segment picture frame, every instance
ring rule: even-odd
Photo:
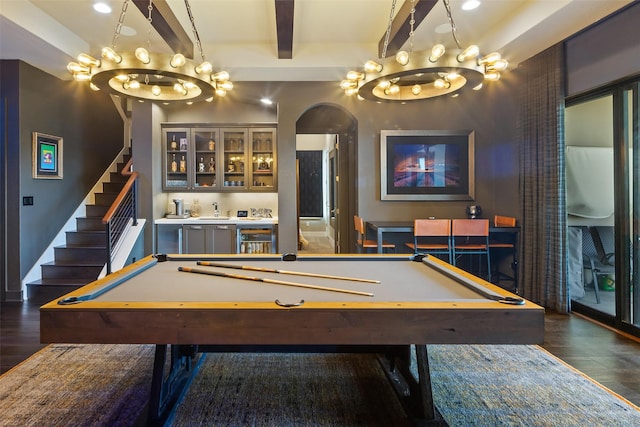
[[[33,178],[38,179],[63,179],[63,138],[38,132],[32,132],[33,156]]]
[[[474,130],[382,130],[380,140],[381,178],[380,176],[381,200],[402,201],[436,201],[473,200],[475,195]]]

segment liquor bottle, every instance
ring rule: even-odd
[[[210,151],[214,151],[215,149],[215,142],[213,138],[213,134],[212,134],[210,139],[208,145]]]
[[[186,163],[185,156],[183,155],[180,161],[180,169],[179,167],[180,172],[186,172]]]
[[[205,172],[205,166],[202,156],[198,165],[198,171],[201,172]]]
[[[214,161],[213,157],[210,158],[209,167],[209,172],[214,173],[215,171]]]
[[[175,139],[175,135],[174,133],[170,146],[171,150],[177,150],[177,141]]]
[[[173,154],[171,165],[171,172],[177,172],[177,163],[175,158],[175,154]]]

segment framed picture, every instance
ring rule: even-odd
[[[33,144],[33,178],[40,179],[62,179],[63,175],[63,138],[36,132],[33,132],[32,136]]]
[[[422,130],[382,130],[380,143],[381,155],[381,200],[445,201],[456,200],[472,200],[474,196],[474,131]]]

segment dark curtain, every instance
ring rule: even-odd
[[[565,148],[564,135],[564,44],[558,44],[523,63],[518,70],[522,73],[520,126],[522,143],[520,155],[521,174],[520,183],[522,222],[522,254],[520,266],[520,275],[524,297],[546,307],[561,313],[569,312],[569,298],[567,284],[566,227],[566,211],[564,157]]]
[[[300,210],[299,216],[303,217],[323,217],[323,184],[322,161],[322,151],[317,151],[297,151],[296,156],[299,162],[299,182],[300,194],[299,198]]]

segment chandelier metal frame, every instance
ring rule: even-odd
[[[410,52],[400,51],[393,57],[386,58],[387,47],[393,19],[396,0],[393,0],[382,52],[382,61],[368,61],[364,67],[364,71],[350,71],[340,85],[347,95],[356,95],[360,98],[378,102],[406,102],[423,100],[445,95],[457,96],[461,92],[470,88],[479,90],[485,81],[494,81],[500,79],[500,71],[507,69],[508,63],[496,52],[480,57],[478,46],[472,45],[463,50],[459,41],[450,7],[449,0],[443,0],[456,48],[449,52],[442,44],[435,45],[431,50],[413,51],[414,41],[415,5],[411,10],[410,30],[409,34]]]
[[[130,0],[124,0],[118,23],[115,30],[111,47],[102,48],[102,59],[96,59],[85,53],[78,55],[78,62],[70,62],[67,67],[76,81],[88,81],[92,90],[105,90],[115,94],[141,100],[148,100],[166,102],[182,101],[187,102],[212,101],[215,96],[221,97],[234,87],[226,71],[214,72],[211,63],[206,61],[188,0],[185,3],[201,60],[200,62],[187,58],[182,53],[169,54],[150,52],[150,37],[147,38],[147,49],[141,46],[133,52],[117,52],[116,45],[126,14]],[[153,0],[149,0],[148,13],[149,35],[151,31]]]

